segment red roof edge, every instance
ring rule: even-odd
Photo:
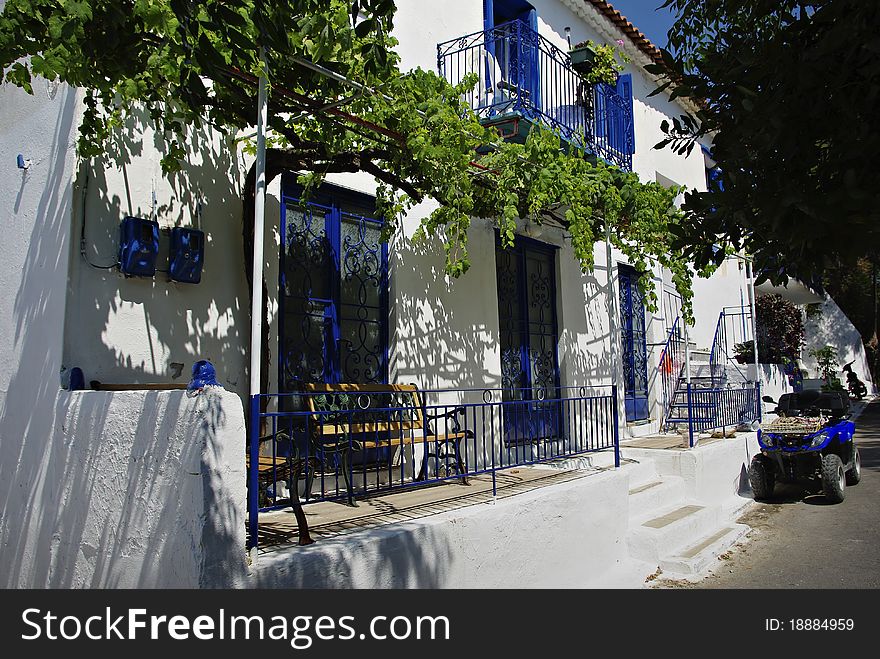
[[[654,44],[624,16],[608,2],[605,0],[583,0],[587,3],[593,6],[623,32],[636,47],[655,62],[659,64],[663,64],[663,60],[659,48]]]

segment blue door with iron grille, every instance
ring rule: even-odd
[[[382,222],[372,217],[373,210],[370,198],[326,185],[305,204],[300,204],[294,177],[285,177],[283,183],[279,307],[279,383],[281,392],[298,391],[301,383],[387,383],[387,246],[381,239]]]
[[[623,358],[626,421],[646,420],[649,416],[645,311],[643,294],[638,287],[638,274],[634,268],[620,264],[618,270],[620,309],[620,329]]]
[[[507,444],[523,444],[561,437],[561,413],[559,399],[558,339],[556,313],[555,248],[519,237],[512,248],[496,247],[496,264],[502,379],[502,399],[504,403],[504,436]]]
[[[497,66],[501,80],[495,80],[494,71],[488,71],[488,76],[496,85],[500,84],[503,88],[492,91],[519,101],[516,108],[528,115],[532,114],[531,109],[540,110],[541,104],[540,95],[541,91],[539,65],[538,22],[536,9],[527,0],[484,0],[484,29],[486,33],[486,48]]]

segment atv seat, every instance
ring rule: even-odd
[[[778,413],[787,416],[794,416],[815,414],[820,410],[829,410],[832,417],[842,417],[849,413],[850,406],[847,394],[839,391],[825,392],[816,389],[814,390],[805,390],[800,392],[784,394],[780,396],[777,408]]]

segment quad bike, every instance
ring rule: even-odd
[[[757,431],[761,453],[754,457],[749,468],[749,480],[756,500],[764,500],[771,496],[777,482],[789,483],[814,481],[818,476],[826,498],[833,504],[844,501],[846,485],[856,485],[862,477],[859,452],[853,441],[855,425],[850,419],[849,399],[844,392],[823,392],[819,390],[806,390],[801,392],[781,395],[778,403],[768,396],[762,397],[765,402],[776,404],[777,418]]]

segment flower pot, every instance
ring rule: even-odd
[[[572,68],[579,73],[584,74],[588,73],[591,69],[596,55],[595,51],[591,48],[587,46],[573,49],[569,52]]]
[[[735,355],[735,360],[740,364],[744,364],[747,362],[748,356],[746,355]]]

